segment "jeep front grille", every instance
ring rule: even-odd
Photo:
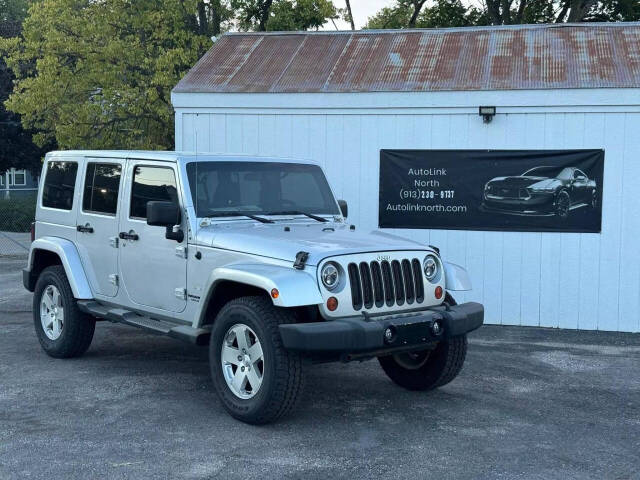
[[[349,263],[348,270],[353,308],[357,310],[370,309],[374,306],[380,308],[386,304],[387,307],[407,305],[424,302],[424,287],[421,264],[418,258],[379,262],[377,261],[354,263]]]

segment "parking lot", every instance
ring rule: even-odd
[[[640,479],[640,335],[486,326],[471,335],[466,367],[456,381],[433,393],[414,393],[397,388],[384,375],[376,362],[309,366],[305,394],[297,411],[282,422],[264,427],[247,426],[228,417],[214,394],[208,371],[206,350],[123,326],[100,322],[91,348],[83,358],[57,361],[42,353],[33,330],[29,295],[21,288],[20,273],[24,258],[0,258],[0,479],[27,478],[413,478]]]

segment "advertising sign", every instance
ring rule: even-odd
[[[384,228],[412,228],[519,231],[600,232],[604,157],[604,150],[380,150],[379,227]]]

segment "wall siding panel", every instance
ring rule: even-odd
[[[262,111],[250,113],[194,111],[176,112],[176,144],[185,150],[194,150],[196,131],[198,135],[198,150],[220,153],[239,153],[312,159],[324,167],[337,196],[348,201],[350,210],[349,220],[361,229],[377,228],[378,210],[379,150],[385,148],[446,149],[536,149],[605,148],[603,221],[601,234],[579,234],[418,230],[389,230],[440,248],[445,259],[467,267],[474,286],[473,292],[454,294],[459,301],[480,300],[485,306],[487,323],[605,330],[640,331],[640,256],[636,253],[640,233],[640,197],[636,192],[640,179],[640,138],[635,132],[640,120],[640,112],[573,112],[567,106],[565,111],[539,108],[534,112],[497,115],[489,125],[483,124],[477,113],[444,112],[436,108],[413,109],[409,115],[383,111],[361,112],[344,110],[288,113]]]

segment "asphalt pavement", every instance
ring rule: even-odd
[[[386,378],[376,361],[346,364],[310,365],[307,370],[305,393],[295,414],[275,424],[259,427],[242,424],[225,414],[210,382],[205,350],[125,326],[99,322],[92,346],[82,359],[54,360],[43,353],[34,334],[29,297],[17,283],[23,260],[1,260],[0,265],[0,479],[176,478],[197,479],[345,478],[528,479],[640,479],[640,335],[511,327],[486,326],[471,335],[467,360],[459,378],[435,392],[419,393],[402,390]]]

